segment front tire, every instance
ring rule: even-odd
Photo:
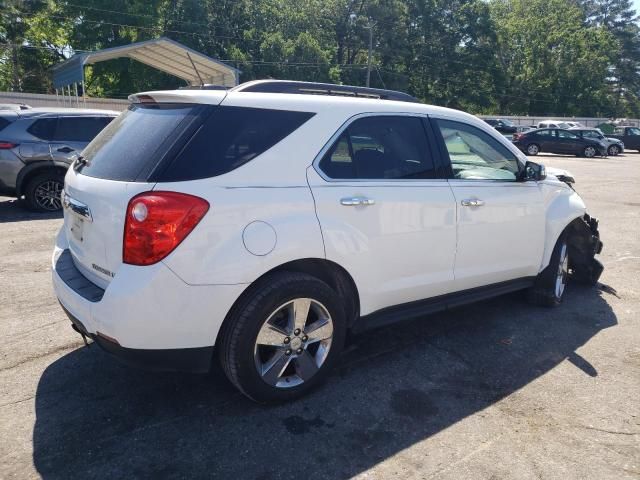
[[[346,324],[344,310],[337,293],[325,283],[310,275],[291,272],[280,272],[264,278],[255,285],[238,301],[225,321],[220,335],[219,360],[229,380],[245,395],[260,403],[275,403],[291,400],[306,394],[326,378],[343,348],[346,332]]]
[[[610,145],[608,149],[608,155],[611,156],[616,156],[621,153],[620,148],[618,145]]]
[[[591,158],[595,157],[598,153],[598,150],[594,146],[588,145],[590,146],[585,147],[582,153],[583,156],[587,158]]]
[[[567,237],[564,232],[558,240],[553,250],[549,264],[536,278],[534,285],[528,291],[528,298],[531,303],[542,306],[553,307],[559,305],[562,300],[568,279],[569,267],[569,262]]]
[[[56,212],[62,210],[62,204],[61,195],[64,188],[64,175],[58,171],[50,170],[38,174],[28,181],[24,190],[25,198],[25,202],[28,209],[38,212]]]

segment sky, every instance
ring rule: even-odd
[[[633,4],[636,11],[636,13],[640,13],[640,0],[633,0]]]

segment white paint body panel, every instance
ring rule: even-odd
[[[451,190],[446,181],[378,182],[369,181],[341,182],[326,182],[311,167],[308,174],[324,238],[327,258],[345,268],[355,280],[360,296],[361,314],[365,315],[382,308],[451,292],[453,288],[453,270],[456,238],[455,203]],[[343,206],[340,199],[348,197],[365,197],[375,201],[372,206]]]
[[[101,333],[116,339],[122,347],[140,349],[166,349],[204,347],[213,345],[223,320],[235,300],[247,286],[242,284],[232,285],[189,286],[168,269],[162,262],[146,267],[139,267],[123,264],[116,275],[107,287],[101,302],[89,302],[71,289],[61,280],[55,270],[55,262],[62,251],[69,247],[62,229],[57,238],[52,259],[53,288],[61,304],[81,321],[90,333]]]
[[[524,277],[537,276],[544,245],[545,227],[545,213],[542,195],[536,182],[513,182],[461,180],[449,180],[456,201],[458,222],[456,258],[454,271],[456,291],[463,290]],[[464,199],[479,199],[485,204],[477,207],[461,206]]]

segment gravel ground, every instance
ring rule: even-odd
[[[12,199],[0,197],[0,324],[4,333],[0,339],[0,478],[252,478],[358,478],[529,479],[640,479],[640,243],[640,154],[629,154],[615,158],[586,160],[573,157],[539,156],[540,162],[572,171],[591,214],[601,218],[605,271],[597,288],[570,286],[560,309],[529,307],[518,293],[357,336],[328,383],[310,396],[289,405],[268,408],[255,405],[233,390],[219,370],[205,376],[151,373],[125,368],[96,348],[86,348],[71,329],[51,290],[49,261],[54,235],[61,223],[60,217],[27,214]]]

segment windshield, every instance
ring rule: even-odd
[[[507,126],[515,126],[515,124],[514,123],[507,119],[502,119],[502,123]]]

